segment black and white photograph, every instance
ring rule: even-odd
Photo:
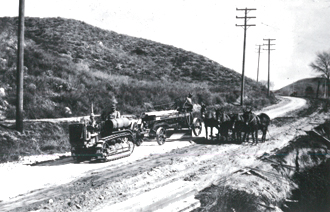
[[[330,212],[330,0],[95,0],[0,0],[0,211],[9,212],[245,212]]]

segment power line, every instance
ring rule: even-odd
[[[247,9],[249,8],[241,9],[236,8],[237,11],[244,11],[245,13],[244,17],[240,17],[236,16],[237,19],[244,19],[244,25],[237,25],[236,23],[236,26],[240,26],[244,27],[244,34],[243,51],[243,55],[242,70],[242,74],[241,91],[241,104],[243,107],[244,101],[244,90],[245,78],[244,74],[245,70],[245,57],[246,39],[246,32],[247,28],[253,26],[257,26],[254,24],[247,24],[248,19],[255,18],[257,17],[252,16],[248,17],[247,15],[248,11],[256,10],[255,8]]]
[[[263,50],[268,50],[268,96],[270,96],[270,52],[271,50],[275,50],[276,49],[271,49],[270,46],[272,45],[276,45],[274,44],[269,43],[274,40],[276,39],[262,39],[269,42],[267,44],[263,44],[263,45],[267,45],[268,47],[269,48]]]
[[[281,30],[277,27],[276,27],[266,24],[262,22],[261,23],[261,24],[274,29],[279,30]]]

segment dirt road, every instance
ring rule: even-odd
[[[270,129],[270,135],[266,142],[254,146],[248,145],[222,144],[212,143],[206,144],[204,138],[195,138],[191,141],[177,141],[167,142],[160,147],[155,141],[145,142],[134,150],[133,154],[129,157],[106,163],[87,162],[76,165],[69,156],[61,159],[32,165],[19,163],[0,164],[0,184],[2,192],[0,192],[0,211],[25,211],[29,210],[44,211],[152,211],[170,211],[191,210],[199,206],[199,202],[195,198],[196,193],[214,182],[224,179],[234,172],[254,163],[256,158],[266,153],[286,145],[290,139],[316,123],[322,122],[326,117],[315,113],[308,117],[300,118],[288,126],[277,127],[272,125]],[[291,111],[290,116],[299,108],[305,107],[306,101],[298,98],[286,97],[277,105],[263,110],[273,118],[281,116]]]

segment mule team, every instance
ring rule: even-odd
[[[249,141],[249,135],[252,134],[253,143],[258,144],[258,131],[261,130],[262,132],[262,136],[261,140],[263,143],[266,139],[266,134],[270,123],[270,119],[268,115],[264,113],[258,115],[254,114],[251,110],[243,110],[243,114],[226,114],[223,110],[219,108],[211,111],[206,109],[206,105],[202,103],[201,110],[201,115],[204,122],[206,133],[206,139],[208,139],[208,129],[210,126],[211,132],[211,137],[213,137],[213,128],[217,128],[218,132],[217,137],[218,141],[221,134],[228,142],[229,138],[229,131],[233,132],[232,133],[232,139],[240,143],[247,141]]]

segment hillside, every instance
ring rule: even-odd
[[[314,98],[323,98],[326,89],[325,85],[325,80],[326,79],[317,77],[315,78],[308,78],[297,81],[278,90],[274,92],[277,93],[275,94],[288,96],[290,95],[293,96],[307,97]]]
[[[42,118],[61,117],[66,115],[65,107],[69,107],[72,111],[72,115],[84,115],[89,113],[91,102],[94,102],[95,110],[98,113],[107,106],[113,97],[118,101],[118,108],[125,113],[138,113],[144,110],[145,103],[156,105],[172,102],[177,98],[192,92],[194,101],[199,103],[203,101],[210,105],[234,102],[239,98],[240,84],[240,74],[217,63],[203,56],[171,46],[140,38],[137,38],[98,28],[76,20],[57,18],[26,18],[25,23],[24,90],[24,110],[26,118]],[[1,79],[0,86],[6,92],[0,100],[0,104],[5,110],[5,116],[12,119],[15,115],[16,71],[17,25],[18,18],[0,18],[0,75]],[[274,97],[267,99],[265,87],[247,78],[246,83],[246,104],[262,106],[270,104],[275,101]]]

